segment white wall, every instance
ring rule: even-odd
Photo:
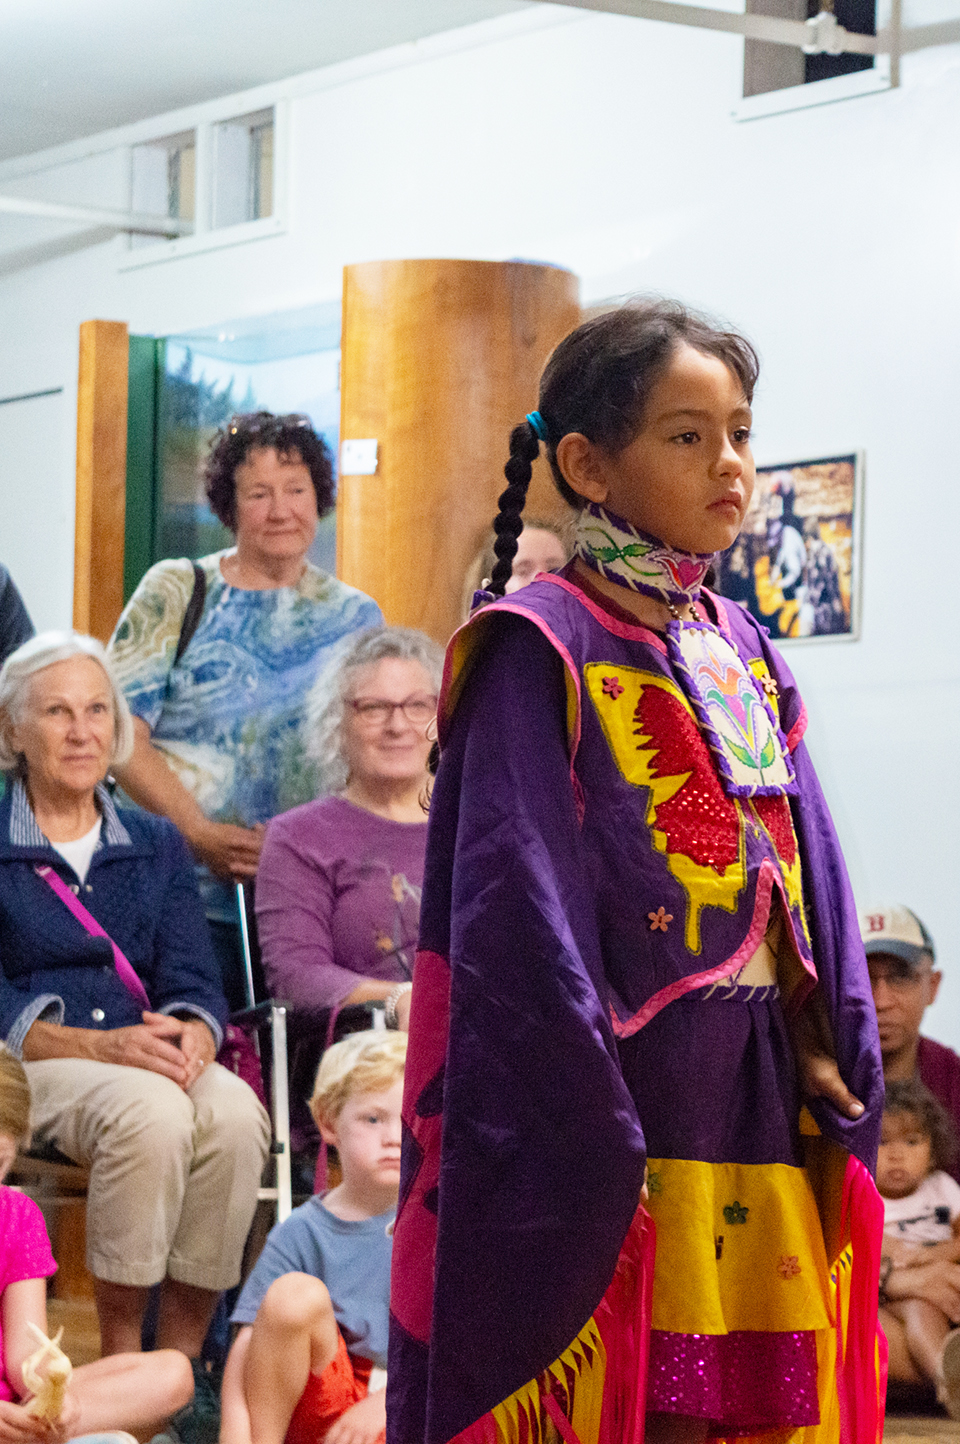
[[[72,609],[74,525],[73,497],[63,481],[72,467],[71,430],[75,423],[76,402],[62,392],[51,395],[28,397],[0,405],[0,496],[3,500],[2,559],[11,571],[37,630],[69,625]]]
[[[956,162],[960,109],[960,46],[908,56],[899,90],[738,125],[728,115],[739,94],[742,42],[731,36],[608,16],[548,11],[475,27],[472,46],[420,45],[414,64],[340,67],[333,85],[291,101],[292,206],[286,235],[135,270],[119,270],[120,241],[5,274],[0,255],[0,396],[57,385],[75,390],[77,325],[88,316],[126,319],[133,330],[163,334],[338,297],[343,264],[373,258],[425,256],[520,257],[566,264],[582,276],[585,302],[639,289],[673,294],[736,320],[759,344],[765,366],[756,405],[758,459],[769,462],[866,449],[862,640],[797,644],[788,653],[810,707],[810,740],[838,824],[860,901],[904,900],[917,909],[937,940],[947,978],[929,1030],[960,1047],[960,793],[957,758],[960,652],[951,618],[952,542],[960,533],[956,417],[960,326],[960,194]],[[46,193],[117,205],[118,163],[106,157],[64,170],[33,183]],[[0,473],[4,509],[35,504]],[[46,457],[64,497],[72,490],[69,460]],[[6,190],[26,192],[26,179],[3,180]]]

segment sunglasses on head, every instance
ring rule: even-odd
[[[263,434],[279,435],[284,432],[300,429],[312,429],[311,419],[304,414],[294,413],[283,415],[254,413],[252,414],[237,414],[230,418],[227,427],[228,433],[232,436],[243,435],[251,438]]]

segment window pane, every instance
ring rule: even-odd
[[[216,126],[213,226],[218,228],[263,218],[273,213],[273,110],[233,118]]]
[[[271,215],[273,211],[273,143],[274,131],[272,119],[268,123],[252,128],[250,179],[251,190],[250,207],[251,218],[258,219]]]
[[[196,141],[194,131],[155,140],[132,148],[131,208],[136,212],[158,216],[166,215],[193,222],[196,213],[195,174]],[[153,236],[131,236],[131,245],[157,244],[164,238]]]
[[[172,146],[168,152],[168,196],[167,215],[193,221],[195,214],[195,143]]]

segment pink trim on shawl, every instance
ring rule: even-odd
[[[882,1435],[887,1376],[887,1342],[877,1318],[877,1284],[882,1246],[884,1207],[871,1176],[862,1162],[850,1155],[844,1175],[841,1210],[841,1227],[849,1226],[852,1249],[849,1318],[841,1318],[841,1289],[837,1288],[837,1380],[840,1415],[840,1444],[879,1444]]]
[[[424,1261],[434,1259],[437,1235],[437,1214],[426,1205],[426,1198],[438,1185],[442,1120],[440,1115],[424,1117],[417,1113],[417,1104],[424,1089],[440,1072],[444,1064],[448,1032],[451,973],[448,960],[436,952],[422,950],[416,953],[411,1015],[415,1019],[419,1046],[410,1050],[404,1078],[402,1117],[421,1150],[421,1161],[409,1184],[396,1219],[393,1238],[401,1244],[394,1248],[391,1281],[391,1309],[401,1326],[420,1343],[429,1343],[432,1319],[434,1278],[432,1267],[424,1268]]]
[[[804,735],[808,721],[808,716],[805,704],[801,702],[801,710],[797,719],[786,738],[788,750],[792,753]]]
[[[540,578],[544,581],[560,587],[566,591],[588,610],[595,620],[609,632],[622,638],[644,642],[653,646],[664,655],[668,654],[666,644],[655,632],[639,623],[635,626],[624,623],[602,609],[574,584],[556,574],[548,574]]]
[[[774,886],[778,887],[784,902],[784,915],[790,928],[795,950],[810,978],[812,987],[818,976],[800,953],[781,878],[772,860],[764,857],[759,868],[753,917],[746,937],[735,953],[721,965],[703,972],[689,975],[670,984],[657,992],[626,1022],[620,1022],[611,1006],[610,1011],[613,1031],[618,1038],[632,1037],[669,1003],[697,988],[721,981],[749,961],[766,932]]]
[[[452,635],[445,651],[438,704],[438,729],[446,727],[446,720],[443,716],[453,679],[453,659],[455,647],[461,632],[466,624],[462,624]]]
[[[454,633],[446,652],[440,699],[439,712],[443,714],[450,687],[454,679],[452,671],[454,647],[461,633],[475,622],[478,617],[504,612],[520,616],[530,621],[537,627],[560,656],[573,683],[576,697],[576,714],[573,732],[570,742],[570,765],[571,781],[579,819],[582,823],[584,806],[582,788],[573,770],[581,736],[582,696],[579,674],[569,651],[552,630],[547,622],[536,613],[521,604],[500,600],[478,613]],[[449,719],[445,717],[439,725],[446,731]],[[544,580],[552,579],[548,575]]]

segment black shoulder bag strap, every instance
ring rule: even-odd
[[[206,583],[204,569],[195,561],[193,562],[194,580],[193,589],[184,616],[173,664],[177,666],[195,633],[201,617],[205,601]]]

